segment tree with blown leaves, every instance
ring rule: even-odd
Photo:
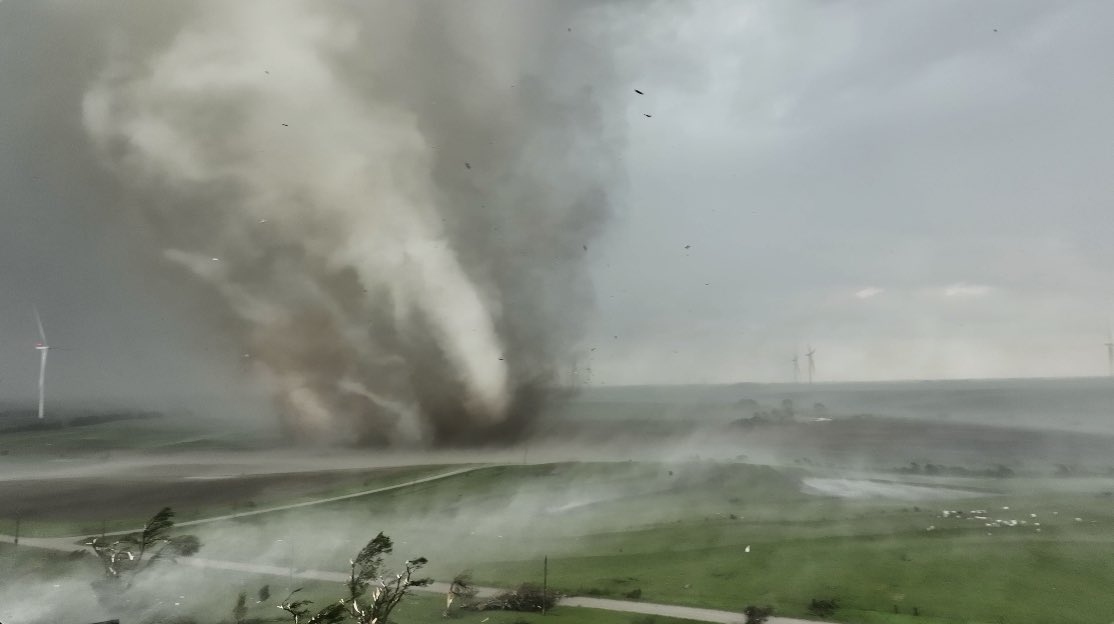
[[[158,562],[195,554],[200,548],[200,540],[194,535],[172,535],[174,512],[167,506],[159,511],[146,523],[141,531],[119,536],[89,538],[83,543],[92,549],[103,566],[104,576],[92,585],[101,602],[111,610],[118,610],[129,602],[123,598],[124,592],[134,584],[137,576]]]
[[[240,592],[232,611],[233,621],[237,624],[242,624],[246,618],[248,610],[246,602],[247,600],[247,596],[246,592]]]
[[[454,603],[458,605],[458,608],[467,608],[473,606],[475,598],[478,593],[478,589],[473,585],[471,571],[464,571],[457,574],[452,581],[446,596],[446,607],[443,613],[444,616],[450,616]]]
[[[413,577],[428,561],[422,557],[404,562],[402,571],[392,574],[384,574],[382,568],[385,556],[393,552],[393,541],[387,536],[380,532],[350,562],[350,575],[345,584],[348,596],[310,616],[310,600],[293,600],[294,596],[301,588],[294,590],[279,607],[292,616],[294,624],[335,624],[350,616],[357,624],[387,624],[390,615],[412,588],[430,584],[433,579]]]
[[[293,600],[295,594],[302,591],[302,587],[293,590],[278,607],[290,614],[295,624],[338,624],[346,618],[346,612],[344,607],[340,602],[328,606],[311,616],[309,605],[314,603],[310,600]]]
[[[103,565],[106,578],[123,583],[128,587],[133,583],[136,575],[158,561],[179,556],[189,556],[195,554],[200,548],[200,542],[196,536],[190,535],[171,536],[170,532],[174,525],[173,518],[174,514],[170,507],[166,507],[159,511],[148,521],[140,532],[130,533],[116,538],[96,537],[90,538],[83,543],[92,549]]]

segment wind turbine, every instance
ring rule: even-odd
[[[815,365],[814,356],[817,350],[808,344],[805,356],[806,355],[808,362],[808,383],[812,384],[815,371],[816,370]]]
[[[1105,345],[1108,355],[1109,374],[1114,379],[1114,334],[1113,336],[1111,330],[1108,326],[1108,339]]]
[[[35,347],[40,353],[40,371],[38,385],[39,393],[38,416],[39,420],[44,418],[45,387],[45,378],[47,358],[50,348],[47,342],[43,325],[37,308],[35,308],[34,313],[40,336],[40,341],[36,343]]]

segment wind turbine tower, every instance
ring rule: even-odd
[[[801,372],[799,359],[799,355],[795,353],[791,361],[793,366],[793,383],[799,383],[800,375]]]
[[[808,383],[813,384],[813,378],[816,369],[815,366],[814,356],[817,350],[810,345],[808,345],[806,353],[807,361]]]
[[[1114,335],[1112,335],[1111,331],[1108,327],[1108,338],[1105,346],[1107,350],[1109,375],[1114,379]]]
[[[38,401],[38,418],[43,420],[44,416],[45,392],[45,379],[47,358],[50,348],[47,342],[43,325],[41,318],[36,307],[34,313],[40,336],[40,341],[36,343],[35,348],[40,354],[40,369],[38,385],[39,394]]]

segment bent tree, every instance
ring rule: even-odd
[[[293,600],[301,588],[295,590],[278,606],[291,615],[294,624],[334,624],[349,617],[358,624],[382,624],[388,622],[391,614],[413,587],[428,586],[433,579],[415,577],[419,570],[426,565],[427,559],[423,557],[405,561],[401,571],[390,573],[383,570],[384,558],[393,552],[393,541],[387,536],[379,532],[350,562],[350,574],[345,584],[346,596],[311,615],[310,600]]]
[[[194,555],[200,548],[200,541],[195,535],[172,535],[174,512],[166,506],[148,520],[141,531],[130,533],[120,536],[92,537],[85,540],[84,545],[89,546],[102,564],[105,576],[91,584],[103,606],[113,611],[126,607],[131,603],[125,596],[127,590],[133,586],[137,578],[158,562],[173,560],[177,557]]]

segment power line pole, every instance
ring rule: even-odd
[[[543,570],[542,615],[546,615],[547,595],[548,597],[547,588],[548,564],[548,558],[546,555],[543,560]]]

